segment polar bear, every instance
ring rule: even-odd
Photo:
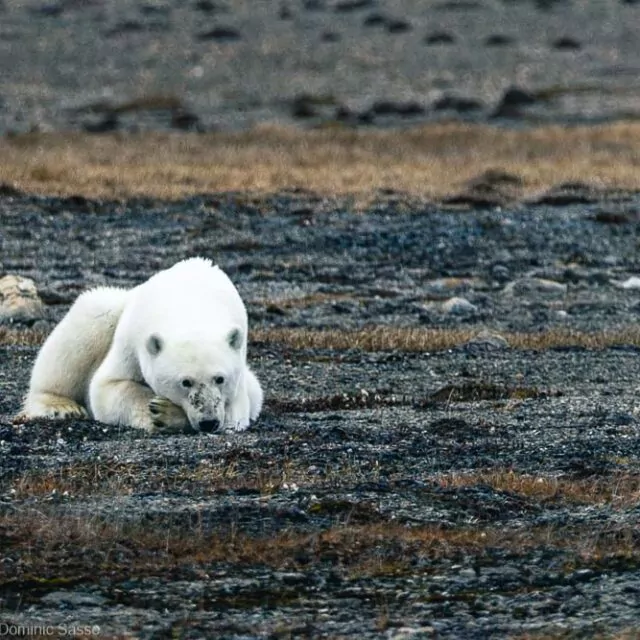
[[[106,424],[131,426],[151,431],[180,432],[189,426],[196,431],[243,430],[260,414],[263,400],[261,385],[246,363],[248,323],[246,310],[238,292],[226,274],[208,259],[192,257],[158,273],[142,284],[130,290],[102,286],[82,294],[45,342],[36,359],[23,409],[17,418],[18,422],[37,417],[62,418],[90,416]]]

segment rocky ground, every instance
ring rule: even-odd
[[[0,346],[0,596],[6,625],[47,625],[61,637],[78,628],[99,637],[180,638],[352,637],[356,638],[635,637],[638,631],[640,446],[636,393],[640,372],[638,318],[638,196],[565,185],[528,205],[501,209],[476,203],[437,205],[384,192],[364,213],[355,213],[349,202],[296,191],[260,198],[237,194],[210,195],[172,203],[150,200],[111,202],[5,194],[0,200],[0,272],[33,277],[47,306],[47,318],[5,327]],[[191,254],[210,256],[228,271],[247,302],[253,336],[249,357],[267,392],[266,407],[258,423],[245,433],[159,437],[85,421],[12,424],[41,338],[84,288],[101,284],[129,286]]]
[[[243,128],[265,121],[312,125],[385,126],[454,118],[505,123],[552,121],[574,122],[637,116],[640,22],[640,4],[633,0],[433,0],[284,0],[277,2],[238,0],[18,0],[0,3],[0,62],[3,72],[0,100],[0,130],[11,132],[33,130],[84,130],[92,132],[170,129],[202,130]]]
[[[119,166],[118,157],[70,163],[66,132],[84,131],[92,141],[131,140],[130,132],[239,130],[265,122],[331,128],[394,127],[453,119],[520,127],[541,122],[567,124],[637,117],[640,3],[630,0],[445,0],[425,3],[406,0],[192,0],[39,0],[0,2],[0,132],[6,135],[0,184],[0,273],[33,278],[45,307],[32,306],[22,319],[9,309],[19,280],[0,285],[0,636],[123,638],[634,638],[638,636],[640,451],[638,402],[640,331],[639,196],[593,185],[622,184],[601,176],[613,153],[635,167],[634,148],[619,136],[570,146],[562,174],[582,179],[546,189],[560,173],[531,177],[470,145],[469,131],[439,140],[438,168],[465,153],[480,175],[452,180],[453,192],[436,203],[388,189],[391,173],[357,197],[330,197],[298,189],[261,197],[236,191],[167,202],[153,197],[111,201],[87,198],[105,167]],[[40,343],[82,290],[102,284],[134,286],[158,270],[194,254],[210,257],[228,271],[248,305],[252,335],[249,357],[267,393],[263,415],[246,433],[162,437],[88,421],[13,423]],[[189,182],[197,168],[186,144],[171,174],[160,157],[148,172]],[[67,193],[58,183],[67,179],[79,193],[66,199],[31,195],[19,189]],[[539,166],[547,154],[532,140],[521,156]],[[62,131],[58,142],[13,133]],[[260,185],[249,166],[243,188]],[[322,193],[343,193],[344,189],[322,184]],[[114,193],[161,193],[141,188]],[[24,147],[18,163],[12,146]],[[221,162],[230,163],[229,141]]]

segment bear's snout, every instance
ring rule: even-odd
[[[215,419],[199,421],[199,428],[201,432],[207,433],[211,433],[217,431],[220,425],[219,421]]]

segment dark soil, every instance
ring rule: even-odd
[[[623,343],[599,350],[565,346],[530,351],[482,341],[445,350],[416,352],[302,348],[264,338],[250,345],[250,360],[266,390],[266,407],[257,424],[244,434],[159,437],[88,421],[11,423],[27,385],[37,346],[0,346],[0,601],[6,623],[55,626],[98,625],[103,637],[173,638],[414,637],[479,638],[521,636],[605,637],[620,630],[638,633],[640,443],[636,395],[640,370],[637,346]],[[602,333],[637,326],[640,292],[619,285],[640,271],[637,195],[585,193],[575,185],[575,205],[549,201],[515,209],[448,210],[387,193],[365,213],[355,213],[349,203],[295,191],[263,199],[225,193],[170,203],[148,200],[113,202],[5,195],[0,200],[0,271],[34,277],[52,315],[31,328],[49,330],[81,290],[100,284],[130,286],[190,255],[210,256],[231,275],[248,305],[252,330],[286,328],[345,330],[375,326],[541,333],[557,329]],[[452,296],[463,297],[470,306],[442,306]],[[357,16],[354,1],[340,15]],[[555,282],[544,287],[534,277]]]
[[[579,122],[638,116],[640,52],[640,3],[626,0],[477,0],[337,2],[333,0],[285,0],[278,2],[247,0],[205,2],[174,0],[15,0],[0,4],[0,65],[3,71],[0,101],[0,131],[54,130],[127,131],[163,128],[195,131],[244,128],[263,121],[382,126],[456,118],[474,121],[536,122],[545,121]]]

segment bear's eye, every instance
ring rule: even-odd
[[[218,385],[222,385],[223,384],[225,380],[224,376],[220,375],[219,375],[214,378],[214,382]]]
[[[191,379],[187,378],[186,378],[181,381],[181,383],[182,387],[186,388],[190,388],[193,386],[193,382]]]

